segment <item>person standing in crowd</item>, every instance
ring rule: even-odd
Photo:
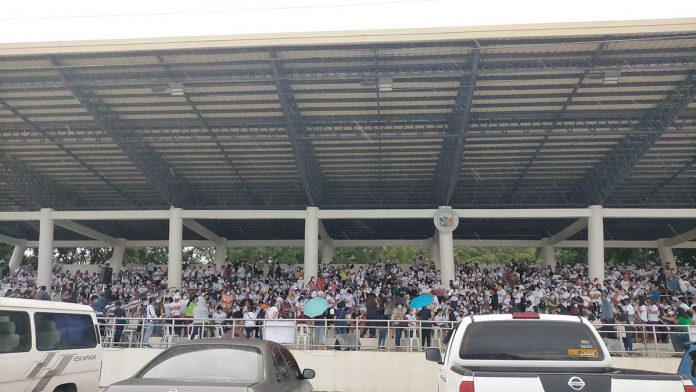
[[[114,323],[115,327],[114,326],[113,341],[113,345],[116,346],[120,345],[124,329],[124,325],[128,322],[125,320],[126,314],[125,310],[122,308],[122,304],[119,300],[115,304],[114,317],[116,318]]]
[[[223,309],[221,305],[218,305],[215,312],[213,313],[212,318],[215,324],[214,335],[216,337],[222,337],[223,333],[222,332],[222,325],[227,316]]]
[[[154,298],[150,298],[144,312],[145,322],[145,329],[143,334],[142,343],[143,346],[150,346],[149,341],[150,338],[154,329],[155,323],[158,318],[155,311],[154,302],[155,302]]]
[[[41,286],[37,292],[35,296],[36,301],[37,300],[50,301],[50,297],[46,290],[47,290],[46,286]]]
[[[405,313],[402,304],[398,304],[394,309],[392,315],[391,320],[394,320],[392,325],[395,331],[395,346],[399,349],[401,345],[401,340],[403,332],[403,321],[405,318]]]
[[[434,318],[433,313],[429,306],[424,306],[417,314],[418,318],[421,322],[421,344],[423,348],[432,347],[431,339],[432,329],[432,321]]]
[[[251,338],[255,330],[256,326],[256,320],[257,316],[252,307],[248,307],[246,311],[243,316],[244,321],[245,335],[246,338],[249,339]]]
[[[204,326],[209,316],[209,310],[207,306],[205,298],[202,296],[198,296],[197,300],[193,309],[192,318],[192,326],[190,334],[188,339],[191,340],[195,339],[199,339],[203,336]]]
[[[670,329],[670,336],[673,348],[674,351],[680,353],[684,351],[684,346],[689,340],[689,326],[693,324],[691,312],[686,310],[679,306],[677,309],[676,317],[672,316],[665,316],[661,319],[674,325],[679,325],[684,327],[674,328]]]

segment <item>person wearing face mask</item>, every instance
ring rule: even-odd
[[[222,296],[221,300],[221,304],[223,308],[223,311],[229,314],[230,313],[232,308],[232,304],[234,301],[234,297],[229,289],[227,289],[225,293]]]
[[[395,331],[395,345],[398,351],[400,350],[402,333],[403,333],[403,321],[405,317],[404,309],[402,304],[398,304],[393,310],[392,313],[391,318],[394,322],[392,325]]]
[[[418,323],[416,322],[417,318],[416,313],[414,308],[409,308],[407,313],[405,314],[404,319],[407,323],[407,338],[418,338]]]

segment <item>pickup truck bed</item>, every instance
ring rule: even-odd
[[[587,320],[578,317],[522,314],[517,318],[512,315],[473,316],[462,321],[450,340],[444,361],[438,349],[428,349],[427,358],[443,365],[439,375],[438,392],[691,392],[696,392],[690,380],[683,379],[680,375],[617,368],[611,367],[611,358],[598,333]]]

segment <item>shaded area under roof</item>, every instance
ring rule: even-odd
[[[165,209],[171,206],[204,209],[303,209],[307,204],[332,209],[369,208],[432,208],[445,203],[458,208],[532,208],[604,206],[609,207],[696,208],[696,31],[684,33],[399,43],[203,49],[0,57],[0,211],[21,211],[49,207],[61,210]],[[432,222],[424,221],[326,221],[330,236],[341,239],[414,239],[432,236]],[[468,222],[454,234],[456,238],[537,239],[560,230],[572,222],[543,220],[528,222],[498,221]],[[207,222],[218,235],[232,239],[295,239],[303,237],[302,222],[238,222]],[[607,239],[657,239],[695,227],[694,222],[652,220],[644,221],[607,221]],[[88,226],[128,239],[166,239],[166,222],[87,222]],[[0,223],[0,233],[31,239],[39,234],[30,224]],[[71,233],[56,229],[56,239],[80,239]],[[185,238],[199,238],[186,230]]]

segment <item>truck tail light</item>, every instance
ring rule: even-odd
[[[463,381],[460,385],[459,392],[475,392],[474,383],[474,381]],[[685,391],[686,392],[692,392],[692,391]],[[696,392],[696,389],[695,391],[693,391],[694,392]]]
[[[537,313],[516,312],[512,314],[513,319],[540,319],[540,317],[538,313]]]
[[[692,385],[684,385],[684,392],[696,392],[696,387]]]

